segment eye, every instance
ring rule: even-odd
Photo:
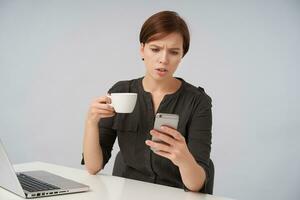
[[[154,53],[159,52],[159,49],[155,48],[151,48],[152,52],[156,52]]]
[[[178,55],[180,53],[176,51],[171,51],[171,54],[174,55]]]

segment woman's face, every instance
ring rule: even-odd
[[[144,44],[141,44],[141,55],[143,59],[144,57],[144,61],[146,68],[146,76],[150,76],[156,80],[165,80],[171,78],[176,70],[182,58],[183,54],[183,40],[182,36],[178,33],[172,33],[161,39],[154,40]]]

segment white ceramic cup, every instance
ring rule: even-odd
[[[111,100],[112,103],[109,105],[112,105],[117,113],[130,113],[134,110],[137,98],[137,93],[112,93],[109,95],[107,95]]]

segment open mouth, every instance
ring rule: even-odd
[[[158,68],[155,70],[162,72],[167,72],[168,70],[164,68]]]

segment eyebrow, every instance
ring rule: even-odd
[[[162,48],[163,47],[156,45],[152,44],[148,46],[152,47],[150,46],[158,48]],[[181,50],[181,48],[175,47],[174,48],[170,48],[168,49],[175,50]]]

